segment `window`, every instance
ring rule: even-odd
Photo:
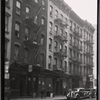
[[[19,37],[20,29],[20,24],[21,23],[17,22],[15,24],[15,36],[18,37]]]
[[[67,46],[65,46],[65,52],[67,55]]]
[[[50,22],[49,25],[49,32],[52,33],[52,22]]]
[[[70,49],[70,56],[72,59],[72,49]]]
[[[70,33],[70,42],[72,45],[72,35]]]
[[[70,29],[72,32],[72,21],[70,19]]]
[[[29,18],[30,10],[30,8],[28,7],[26,7],[26,18]]]
[[[57,36],[58,32],[58,26],[55,26],[55,33]]]
[[[65,70],[67,73],[67,62],[65,60]]]
[[[49,50],[52,50],[52,40],[53,39],[49,38]]]
[[[38,20],[37,16],[35,16],[34,21],[35,24],[37,24],[37,18]]]
[[[14,50],[14,60],[18,60],[19,52],[19,45],[15,45]]]
[[[5,40],[5,59],[7,59],[7,54],[8,42],[9,41]]]
[[[9,0],[5,0],[5,4],[7,8],[8,7],[10,6],[10,1]]]
[[[36,3],[38,3],[38,0],[35,0]]]
[[[54,65],[57,66],[57,58],[54,58]]]
[[[28,63],[29,51],[29,50],[25,48],[24,51],[24,59],[25,63]]]
[[[58,43],[59,42],[55,41],[55,51],[57,51]]]
[[[46,18],[42,17],[41,22],[42,25],[46,24],[45,23],[45,19]]]
[[[52,59],[51,55],[50,57],[49,55],[49,59],[48,68],[50,68],[51,70]]]
[[[17,1],[16,2],[16,12],[19,16],[21,13],[21,2]]]
[[[45,5],[45,0],[42,0],[42,5]]]
[[[62,60],[60,60],[60,66],[59,66],[61,70],[62,68]]]
[[[44,54],[41,54],[40,57],[40,62],[42,67],[44,67]]]
[[[60,52],[62,52],[63,46],[64,45],[60,44]]]
[[[53,17],[53,8],[50,4],[50,16]]]
[[[70,67],[69,68],[69,73],[71,74],[72,65],[73,64],[69,63]]]
[[[66,19],[65,17],[65,23],[69,22],[68,21],[67,17]]]
[[[60,17],[61,15],[60,19],[61,18],[62,21],[63,19],[63,15],[61,13]]]
[[[63,29],[60,29],[60,34],[62,37],[63,33]]]
[[[29,28],[27,27],[25,27],[25,40],[28,40],[29,32]]]
[[[9,24],[8,20],[9,22],[9,17],[5,15],[5,32],[8,32],[8,25],[9,27],[8,23]]]
[[[45,42],[44,41],[44,35],[41,35],[41,45],[45,46],[44,45]]]
[[[59,11],[55,10],[55,19],[59,18],[58,17],[58,12]]]

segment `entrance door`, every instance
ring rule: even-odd
[[[21,75],[20,78],[20,96],[26,96],[26,76],[25,75]]]

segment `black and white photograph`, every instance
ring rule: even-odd
[[[4,100],[97,100],[97,91],[98,85],[97,80],[99,79],[97,76],[97,20],[98,0],[5,0],[5,29],[4,44],[5,42],[4,51]]]

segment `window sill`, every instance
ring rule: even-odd
[[[10,6],[8,5],[4,5],[9,9],[10,9]]]
[[[51,51],[53,50],[49,49],[50,52],[53,52]]]
[[[9,34],[9,32],[7,31],[4,32],[7,34]]]

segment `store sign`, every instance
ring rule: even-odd
[[[30,72],[32,72],[32,65],[29,65],[28,70]]]

